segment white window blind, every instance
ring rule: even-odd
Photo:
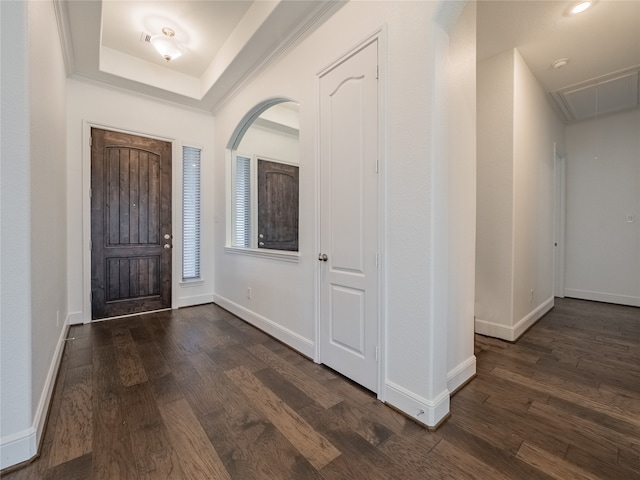
[[[250,182],[251,172],[251,158],[236,155],[235,183],[235,223],[234,228],[235,246],[250,247],[250,230],[251,220],[250,216],[251,196],[251,186]]]
[[[201,152],[199,148],[183,146],[183,200],[182,204],[183,208],[182,214],[183,222],[183,257],[182,262],[183,268],[183,272],[182,276],[183,280],[200,279],[200,189],[201,179],[200,174]]]

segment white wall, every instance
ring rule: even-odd
[[[33,397],[32,408],[37,417],[46,416],[51,392],[63,346],[63,336],[66,332],[67,316],[67,287],[63,279],[67,277],[66,238],[67,217],[66,212],[66,104],[67,98],[66,75],[53,4],[53,2],[28,2],[30,111],[31,159],[31,239],[32,349],[33,353],[32,372]]]
[[[553,306],[553,300],[554,184],[555,144],[560,150],[564,150],[564,125],[552,107],[548,96],[542,89],[517,50],[515,55],[514,150],[514,263],[513,318],[519,334]]]
[[[549,103],[548,98],[515,48],[481,62],[478,68],[478,195],[476,297],[476,332],[509,340],[515,340],[553,306],[553,282],[554,144],[564,150],[564,127]]]
[[[451,35],[448,75],[449,126],[449,143],[450,153],[446,162],[449,167],[447,187],[449,202],[448,210],[456,215],[448,215],[448,237],[445,242],[449,245],[448,264],[448,362],[447,375],[449,392],[455,390],[475,373],[474,338],[474,314],[475,280],[474,276],[476,231],[476,91],[476,2],[468,2]]]
[[[237,152],[240,154],[251,155],[255,155],[263,159],[280,161],[293,164],[300,164],[299,137],[253,124],[247,131],[238,147]]]
[[[567,171],[566,190],[566,237],[565,296],[629,305],[640,306],[640,110],[634,110],[569,125],[566,130]],[[627,222],[627,216],[633,216],[633,222]]]
[[[32,435],[31,330],[30,207],[30,172],[29,95],[27,82],[28,71],[27,4],[22,2],[0,2],[1,120],[0,210],[1,218],[0,253],[0,329],[0,382],[0,469],[25,460],[32,456],[30,439]]]
[[[1,409],[0,469],[29,459],[35,455],[44,425],[63,344],[67,315],[65,278],[66,274],[66,199],[65,195],[66,131],[65,115],[66,97],[66,78],[54,11],[52,2],[2,2],[2,44],[7,47],[2,49],[2,269],[2,338]]]
[[[514,53],[510,50],[478,63],[477,70],[477,211],[476,289],[475,316],[485,322],[508,325],[512,325],[512,290],[513,276],[512,267],[513,245],[513,152],[514,148],[513,127],[514,95]]]
[[[90,165],[90,155],[88,139],[90,125],[108,129],[122,130],[145,136],[157,137],[173,142],[173,245],[173,279],[172,288],[173,306],[177,307],[213,301],[213,258],[210,246],[213,242],[213,195],[211,186],[214,182],[212,165],[214,128],[212,114],[187,109],[77,80],[69,79],[68,84],[68,157],[67,174],[68,234],[69,307],[73,322],[89,321],[90,317],[88,294],[90,287],[90,278],[86,269],[90,262],[90,253],[88,249],[89,201],[88,192]],[[181,285],[181,258],[182,254],[181,237],[181,153],[183,144],[202,147],[201,168],[202,187],[201,212],[202,225],[201,238],[201,283]]]
[[[447,105],[437,104],[436,98],[446,98],[447,83],[436,81],[437,58],[448,53],[446,42],[436,41],[435,17],[441,2],[350,2],[286,56],[282,58],[216,112],[215,193],[215,214],[218,220],[215,236],[216,273],[216,301],[311,357],[315,351],[315,334],[318,225],[317,207],[317,73],[382,27],[386,27],[380,46],[382,85],[386,101],[381,107],[384,118],[382,172],[384,183],[382,210],[384,219],[382,315],[386,325],[384,354],[385,370],[380,396],[420,421],[433,425],[448,412],[447,366],[447,297],[442,300],[443,310],[435,308],[434,283],[440,280],[433,261],[444,253],[433,247],[447,242],[448,230],[433,231],[435,199],[446,201],[446,193],[432,189],[439,180],[433,173],[434,158],[447,149],[449,130],[442,127]],[[291,98],[300,104],[300,252],[298,264],[232,253],[225,248],[228,207],[229,159],[225,148],[237,124],[254,106],[271,97]],[[473,277],[473,264],[458,265],[456,275]],[[474,220],[465,206],[460,219],[472,224]],[[460,300],[470,306],[473,300],[471,294]],[[467,359],[474,355],[472,350],[458,356]],[[247,299],[246,290],[251,287],[252,299]],[[455,257],[458,246],[454,245],[450,254]]]

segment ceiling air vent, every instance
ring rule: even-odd
[[[596,117],[602,115],[638,108],[640,96],[640,85],[639,78],[640,66],[631,68],[550,92],[567,121],[578,121]]]
[[[148,33],[144,32],[141,32],[140,41],[140,42],[145,43],[150,43],[150,42],[152,35]]]

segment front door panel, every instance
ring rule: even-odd
[[[91,177],[92,297],[92,318],[96,319],[168,308],[171,304],[171,144],[163,141],[93,128],[92,132]]]

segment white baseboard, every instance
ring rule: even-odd
[[[280,325],[275,322],[256,313],[223,297],[214,294],[213,301],[217,304],[255,327],[260,329],[310,358],[314,358],[315,348],[314,342]]]
[[[197,295],[179,298],[174,303],[174,308],[180,308],[199,305],[210,303],[214,302],[214,294],[205,294],[203,295]]]
[[[387,380],[385,384],[384,398],[386,403],[396,408],[418,422],[429,427],[434,427],[449,414],[449,402],[450,396],[448,390],[443,391],[432,400],[427,399],[418,395],[399,385]]]
[[[10,467],[29,460],[35,456],[38,452],[39,443],[45,428],[53,391],[59,368],[69,327],[70,315],[69,315],[61,332],[45,382],[43,390],[34,416],[33,423],[31,427],[22,431],[0,438],[0,470]]]
[[[0,470],[13,466],[31,459],[37,454],[38,443],[36,430],[33,426],[28,429],[0,438]]]
[[[37,408],[34,422],[34,426],[37,431],[37,438],[40,439],[45,428],[49,408],[51,404],[51,400],[65,345],[65,340],[68,336],[69,326],[69,316],[61,332],[51,365],[48,371],[43,391]]]
[[[68,314],[68,324],[71,325],[76,325],[83,324],[84,322],[84,313],[82,312],[74,312]]]
[[[596,301],[630,306],[640,307],[640,297],[622,295],[599,292],[565,288],[564,293],[565,297]]]
[[[477,318],[475,320],[475,332],[479,334],[502,339],[509,341],[515,341],[527,330],[548,312],[554,305],[554,297],[551,297],[526,316],[520,320],[513,326],[496,323]]]
[[[451,395],[452,394],[468,381],[476,375],[476,358],[474,354],[472,356],[447,373],[447,388]]]

